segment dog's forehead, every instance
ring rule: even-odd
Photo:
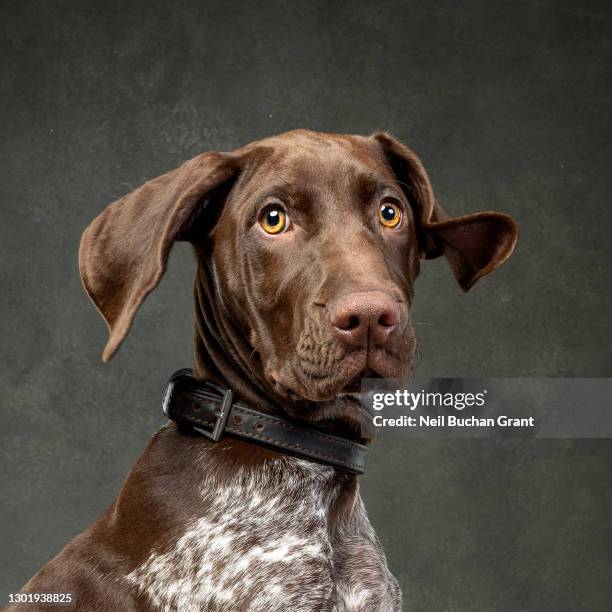
[[[259,180],[269,179],[289,183],[300,181],[310,185],[335,183],[339,184],[344,179],[350,181],[360,177],[375,180],[392,178],[392,173],[376,143],[371,139],[360,136],[321,133],[304,130],[297,130],[252,143],[248,148],[252,154],[253,174]]]

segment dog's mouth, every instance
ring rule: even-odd
[[[327,352],[322,359],[321,354],[296,354],[293,359],[286,361],[283,368],[275,369],[271,366],[265,374],[278,394],[294,402],[307,401],[315,402],[328,401],[341,396],[356,396],[361,394],[362,379],[405,378],[412,372],[416,341],[413,335],[408,334],[392,347],[376,347],[370,346],[347,351]]]
[[[333,367],[315,371],[300,364],[293,370],[296,376],[293,380],[296,385],[295,389],[297,397],[314,401],[329,400],[335,397],[344,396],[356,396],[361,394],[362,379],[402,378],[410,373],[412,366],[411,353],[400,355],[380,350],[371,352],[367,351],[356,351],[348,355]]]

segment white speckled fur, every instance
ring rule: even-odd
[[[390,612],[400,609],[400,595],[396,580],[388,570],[384,554],[369,522],[356,486],[352,478],[329,467],[289,457],[280,456],[254,468],[240,467],[222,484],[213,472],[201,484],[202,513],[186,526],[182,536],[166,549],[154,551],[145,562],[127,575],[126,580],[141,595],[145,595],[151,607],[162,610],[205,610],[211,612],[239,611],[274,612]]]

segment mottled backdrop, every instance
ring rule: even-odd
[[[426,263],[416,284],[422,376],[611,377],[611,128],[612,10],[609,2],[543,1],[521,2],[340,2],[159,2],[5,0],[0,4],[1,52],[0,188],[1,358],[0,592],[14,590],[107,506],[152,432],[163,423],[159,405],[165,379],[175,368],[191,365],[193,261],[187,245],[175,247],[166,278],[142,308],[130,337],[112,364],[101,364],[106,328],[82,290],[76,265],[80,231],[107,203],[201,151],[232,148],[259,137],[297,127],[366,134],[385,128],[421,154],[443,206],[454,214],[492,208],[516,215],[523,235],[513,260],[467,295],[461,294],[443,260]],[[612,609],[612,440],[439,440],[375,446],[362,492],[403,591],[406,611],[605,611]]]

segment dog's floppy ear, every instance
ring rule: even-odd
[[[496,212],[480,212],[457,217],[449,217],[436,201],[430,181],[420,160],[414,152],[386,133],[378,133],[372,137],[381,145],[387,161],[392,168],[416,212],[417,229],[422,256],[426,258],[432,258],[444,255],[447,259],[458,282],[464,291],[468,290],[481,278],[494,270],[510,257],[516,245],[518,237],[518,228],[516,222],[507,214]]]
[[[103,361],[108,361],[116,352],[129,330],[137,309],[146,297],[158,284],[166,268],[168,256],[174,241],[184,239],[191,223],[216,193],[230,182],[237,172],[238,162],[230,153],[205,153],[187,162],[178,168],[146,183],[139,188],[111,204],[86,228],[81,240],[79,258],[80,271],[84,287],[108,325],[110,336],[103,353]]]

